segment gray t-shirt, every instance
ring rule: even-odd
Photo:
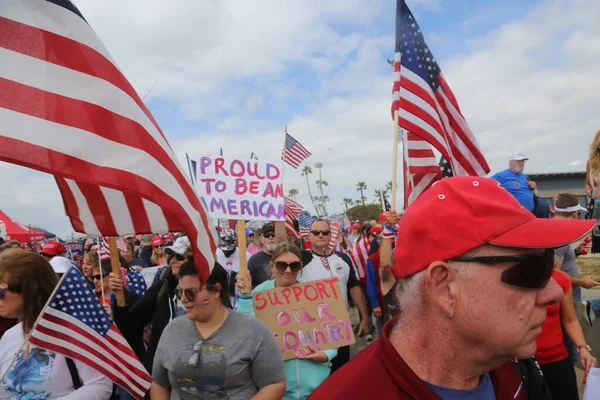
[[[257,286],[266,281],[271,279],[272,272],[269,266],[272,256],[268,254],[263,251],[260,251],[252,256],[248,261],[248,269],[250,273],[252,282],[253,289]]]
[[[179,399],[228,400],[245,400],[251,398],[262,388],[268,385],[285,381],[284,364],[277,344],[270,330],[259,320],[254,317],[231,311],[221,327],[209,337],[203,341],[193,322],[185,317],[174,318],[166,327],[160,339],[154,360],[152,378],[159,385],[171,388],[171,400]],[[195,366],[199,354],[199,362]]]
[[[555,258],[563,262],[561,270],[566,273],[570,276],[574,278],[579,278],[579,276],[576,261],[576,257],[575,253],[573,249],[569,244],[560,248],[554,250]],[[575,303],[581,302],[581,287],[574,285],[572,287],[573,299]]]

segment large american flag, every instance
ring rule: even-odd
[[[61,280],[54,293],[48,301],[32,331],[29,341],[36,346],[65,355],[88,365],[107,377],[139,399],[143,398],[152,383],[151,378],[103,307],[80,271],[72,266]]]
[[[77,8],[68,0],[24,0],[4,2],[0,10],[0,160],[43,171],[55,175],[67,213],[75,231],[96,235],[117,236],[128,233],[184,231],[190,239],[201,279],[206,280],[214,264],[216,241],[210,218],[200,202],[165,136],[137,93],[124,76],[107,50]]]
[[[438,181],[442,176],[437,160],[430,144],[412,132],[405,132],[402,136],[404,158],[404,208],[406,209],[419,195],[432,186],[434,182]]]
[[[285,218],[285,226],[287,231],[293,238],[297,239],[300,237],[299,232],[295,230],[294,224],[294,220],[298,220],[298,215],[302,210],[302,206],[293,200],[285,196],[284,202],[285,200],[285,206],[284,210]]]
[[[424,40],[421,30],[404,0],[397,0],[396,31],[396,51],[394,65],[394,74],[392,116],[398,111],[398,125],[406,130],[414,133],[430,143],[450,161],[456,175],[486,175],[490,170],[477,142],[461,112],[456,99],[446,81],[438,64]]]
[[[286,134],[285,145],[283,149],[282,158],[285,162],[294,168],[297,169],[302,162],[312,154],[301,144],[287,133]]]

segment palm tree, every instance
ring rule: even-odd
[[[388,181],[386,184],[385,188],[386,192],[392,190],[392,181]]]
[[[343,202],[341,204],[345,209],[346,214],[348,211],[349,206],[353,206],[354,201],[350,198],[343,198]]]
[[[300,192],[296,189],[290,189],[288,195],[292,200],[296,201],[296,197],[299,193]]]
[[[319,190],[322,198],[325,197],[323,193],[323,186],[328,186],[328,182],[323,180],[317,180],[316,183],[317,187]],[[324,216],[327,212],[326,211],[327,209],[325,205],[323,200],[321,198],[321,206],[323,214]]]
[[[305,176],[308,190],[311,201],[318,215],[319,213],[319,212],[315,204],[314,198],[313,198],[308,178],[309,175],[312,174],[312,170],[309,166],[305,166],[303,170],[302,171],[302,176]]]
[[[382,194],[384,198],[387,194],[386,191],[382,189],[376,189],[374,193],[374,196],[376,200],[376,203],[380,203],[381,201],[381,196]]]
[[[361,195],[360,197],[361,197],[362,204],[364,207],[366,198],[364,196],[364,190],[368,189],[367,188],[367,184],[364,182],[358,182],[356,186],[357,187],[357,191],[359,191]]]

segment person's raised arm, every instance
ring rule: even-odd
[[[287,234],[284,221],[277,221],[274,223],[274,227],[275,239],[278,244],[279,243],[287,241]]]

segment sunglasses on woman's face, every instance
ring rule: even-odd
[[[546,249],[543,253],[538,253],[507,256],[458,257],[449,261],[472,262],[476,262],[488,265],[511,262],[518,262],[515,266],[509,268],[502,272],[500,281],[512,286],[529,289],[540,289],[545,287],[551,279],[554,267],[554,251],[551,249]]]
[[[108,273],[104,273],[106,274],[103,274],[99,275],[101,274],[91,276],[92,281],[97,280],[101,280],[101,278],[104,278],[108,276],[110,274]]]
[[[296,273],[297,272],[301,269],[302,265],[300,261],[296,261],[289,263],[282,261],[276,261],[275,263],[275,267],[278,271],[282,273],[286,271],[288,267],[289,267],[292,273]]]
[[[171,256],[171,257],[176,259],[176,260],[181,262],[186,260],[186,256],[181,254],[173,253]]]
[[[191,288],[184,289],[177,287],[175,290],[175,294],[177,298],[177,299],[181,300],[184,295],[188,301],[192,302],[195,300],[196,294],[200,292],[202,290]]]
[[[155,245],[154,248],[156,249],[161,248],[165,246],[164,244],[158,244],[160,245]]]

